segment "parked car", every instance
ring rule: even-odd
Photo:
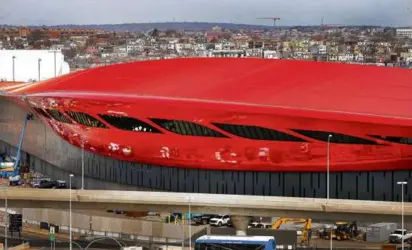
[[[45,180],[41,180],[38,186],[38,188],[45,189],[53,189],[55,186],[55,182],[53,181]]]
[[[43,181],[44,183],[45,181],[50,182],[51,180],[51,179],[46,177],[44,178],[37,178],[32,180],[31,182],[31,186],[34,188],[38,188],[40,187],[40,183]]]
[[[55,184],[55,188],[58,189],[65,189],[67,188],[67,184],[66,181],[61,180],[57,180],[54,184]]]
[[[397,243],[408,242],[411,238],[412,240],[412,233],[411,233],[404,229],[398,229],[396,230],[390,234],[389,239],[389,243]]]
[[[227,226],[229,221],[231,218],[231,216],[229,215],[221,215],[216,217],[215,217],[211,219],[210,220],[210,225],[215,226],[221,227],[222,226]]]
[[[203,215],[196,216],[195,215],[192,219],[195,224],[201,224],[205,225],[209,224],[211,219],[215,217],[217,217],[220,215],[212,214],[201,214]]]

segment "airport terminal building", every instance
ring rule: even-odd
[[[115,65],[77,72],[47,81],[23,85],[3,84],[0,89],[7,94],[0,98],[0,152],[15,154],[25,117],[29,112],[35,115],[28,123],[23,145],[23,160],[36,170],[57,179],[68,179],[69,174],[75,174],[75,184],[79,185],[84,162],[85,188],[134,190],[143,189],[184,192],[325,198],[327,188],[326,177],[330,175],[330,198],[396,201],[400,200],[400,188],[395,182],[410,180],[412,158],[410,109],[408,103],[412,95],[398,87],[410,85],[411,72],[403,69],[389,69],[377,67],[310,62],[256,59],[205,58],[201,59],[175,59]],[[405,201],[412,200],[407,186]]]

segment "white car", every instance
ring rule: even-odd
[[[221,215],[217,216],[211,219],[210,220],[209,224],[213,226],[219,226],[217,227],[225,226],[227,225],[230,219],[230,215]]]
[[[406,242],[411,239],[412,235],[412,233],[410,233],[406,230],[398,229],[391,234],[390,234],[389,238],[389,242],[392,243],[397,243]]]

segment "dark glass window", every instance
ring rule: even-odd
[[[333,135],[332,136],[330,140],[331,143],[352,144],[361,144],[374,145],[378,144],[374,141],[361,138],[349,135],[339,133],[322,131],[305,130],[297,129],[290,129],[293,131],[300,134],[313,139],[322,141],[327,142],[328,140],[329,135]]]
[[[88,114],[81,112],[66,111],[67,114],[74,120],[78,123],[84,125],[84,126],[100,128],[107,128],[107,126],[97,119]]]
[[[389,136],[371,135],[369,136],[386,141],[395,143],[406,144],[412,145],[412,138],[399,137]]]
[[[68,123],[72,123],[72,121],[62,113],[60,112],[61,111],[48,109],[46,110],[49,115],[54,119],[61,122]]]
[[[49,119],[51,119],[50,115],[43,110],[44,109],[38,108],[33,108],[36,112],[45,117]]]
[[[173,120],[159,119],[151,118],[153,119],[149,119],[152,121],[163,128],[171,132],[183,135],[193,136],[216,137],[226,138],[228,137],[208,127],[198,124],[190,122],[179,120]]]
[[[285,141],[304,142],[305,140],[286,133],[262,127],[256,126],[241,125],[229,124],[214,123],[212,124],[222,130],[240,137],[257,140]]]
[[[158,133],[162,133],[158,129],[144,122],[131,117],[124,116],[112,115],[99,114],[99,118],[100,117],[105,121],[111,125],[119,129],[138,132]]]

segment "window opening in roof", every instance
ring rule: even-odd
[[[227,132],[235,135],[241,137],[249,139],[258,140],[284,141],[306,142],[305,140],[283,132],[271,129],[258,126],[252,126],[235,124],[231,124],[213,123],[213,125]]]
[[[293,131],[300,134],[313,139],[322,141],[327,142],[328,140],[329,135],[333,135],[332,136],[330,140],[331,143],[350,144],[361,144],[374,145],[379,144],[374,141],[354,136],[339,133],[323,131],[304,130],[298,129],[290,129]]]
[[[369,135],[369,136],[386,141],[396,143],[412,145],[412,138],[401,137],[389,136],[373,135]]]
[[[66,111],[67,114],[74,120],[78,123],[83,125],[85,126],[99,128],[107,128],[107,126],[97,119],[90,115],[82,112],[80,112]]]
[[[54,119],[58,121],[66,123],[70,123],[71,125],[72,121],[62,113],[60,112],[61,111],[48,109],[46,110],[49,115]]]
[[[51,116],[42,109],[40,108],[34,107],[33,109],[39,114],[45,117],[46,118],[51,119]]]
[[[134,118],[125,116],[112,115],[98,114],[100,115],[98,116],[111,125],[119,129],[130,131],[140,132],[155,133],[162,133],[158,129],[148,124],[147,123]]]
[[[150,120],[165,129],[171,132],[182,135],[194,136],[213,137],[227,138],[227,136],[223,134],[208,127],[198,124],[186,121],[178,120],[172,120],[152,118]]]

